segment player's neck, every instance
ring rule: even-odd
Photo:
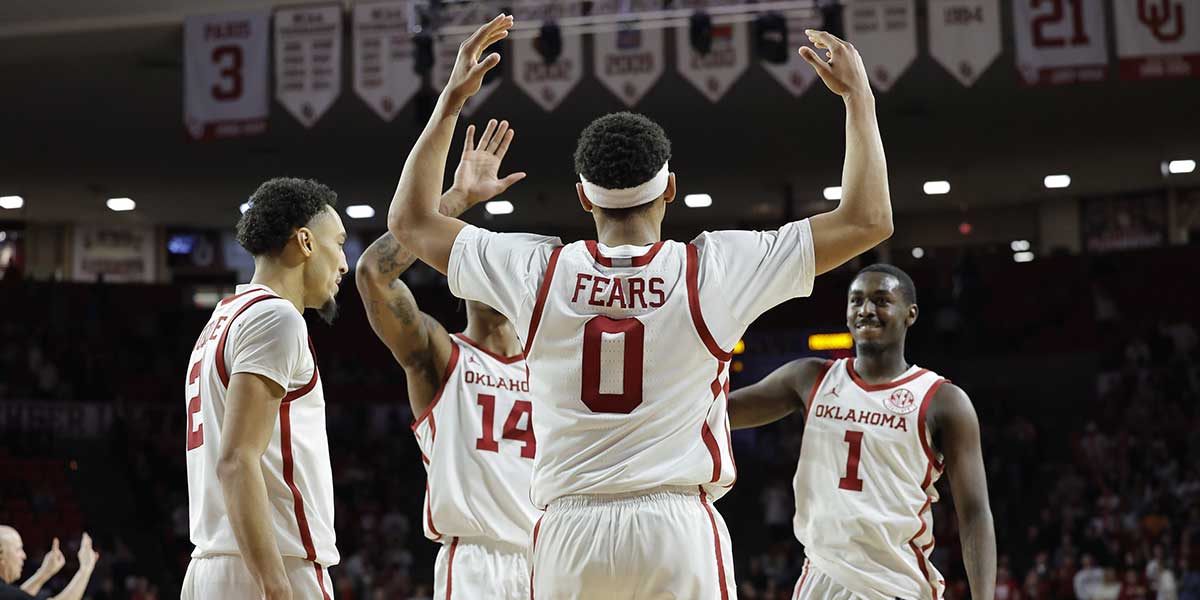
[[[661,229],[659,223],[654,223],[644,219],[632,219],[620,221],[597,219],[596,224],[598,241],[609,247],[626,245],[641,246],[652,244],[661,240]]]
[[[252,284],[264,285],[282,298],[291,302],[298,312],[303,313],[305,308],[303,300],[304,296],[303,273],[298,269],[284,269],[273,263],[265,260],[260,259],[256,261],[254,274],[251,280]]]
[[[481,323],[471,319],[463,333],[467,337],[493,354],[506,357],[514,356],[522,352],[521,343],[513,327],[507,321],[503,324]]]
[[[885,383],[891,381],[908,370],[910,366],[905,359],[902,345],[881,348],[861,346],[856,346],[856,356],[854,360],[854,372],[866,382],[872,384]]]

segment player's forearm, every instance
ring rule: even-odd
[[[66,587],[58,594],[52,597],[51,600],[81,600],[86,590],[93,571],[93,567],[81,566]]]
[[[241,555],[252,575],[262,583],[286,581],[286,573],[273,528],[273,520],[270,514],[266,488],[259,457],[246,454],[239,454],[220,461],[217,472],[231,526]]]
[[[399,243],[396,237],[389,232],[374,241],[361,256],[356,269],[356,279],[362,281],[369,280],[373,283],[385,287],[411,267],[417,259],[416,255]],[[470,208],[467,193],[460,190],[452,189],[442,194],[438,212],[446,216],[457,217]]]
[[[398,186],[389,209],[388,222],[390,232],[406,244],[411,236],[420,232],[424,223],[438,216],[438,199],[444,175],[448,152],[462,102],[452,99],[445,90],[440,97],[430,119],[406,160]]]
[[[44,585],[51,577],[40,568],[27,580],[21,584],[20,589],[31,596],[36,596]]]
[[[958,514],[964,564],[970,585],[972,600],[993,600],[994,596],[997,566],[995,533],[992,513],[987,505],[981,506],[963,506]]]
[[[842,199],[837,210],[845,212],[850,221],[868,231],[877,238],[874,243],[882,241],[891,235],[893,227],[886,159],[875,111],[875,101],[870,92],[863,94],[845,97],[846,115],[846,148],[842,178]]]
[[[729,409],[729,417],[731,428],[735,430],[763,426],[777,421],[791,414],[795,409],[793,403],[784,399],[752,396],[735,392],[730,396]]]

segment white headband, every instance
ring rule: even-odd
[[[641,205],[656,199],[666,191],[669,180],[669,164],[665,162],[661,169],[649,180],[635,187],[611,190],[599,186],[590,182],[581,174],[580,178],[586,196],[591,203],[602,208],[615,209],[629,208]]]

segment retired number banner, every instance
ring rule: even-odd
[[[821,29],[822,23],[820,19],[800,17],[787,17],[788,39],[788,57],[785,63],[778,64],[763,60],[760,62],[764,69],[792,95],[796,97],[803,95],[818,78],[817,74],[811,65],[799,55],[798,50],[801,46],[813,47],[805,33],[805,29]]]
[[[935,60],[965,86],[971,87],[1000,54],[1002,49],[999,0],[929,0],[928,18],[930,53]]]
[[[665,48],[662,29],[642,30],[626,29],[617,32],[601,33],[593,35],[594,65],[597,79],[629,108],[635,106],[658,81],[664,72]]]
[[[184,125],[192,139],[212,139],[262,134],[266,130],[269,107],[267,87],[269,10],[186,17],[184,24]]]
[[[1195,0],[1113,0],[1113,11],[1121,78],[1132,80],[1177,77],[1200,77],[1200,3]]]
[[[311,128],[324,115],[339,95],[341,86],[342,10],[339,4],[326,4],[283,8],[278,9],[274,15],[276,98],[304,127]]]
[[[1103,3],[1097,0],[1013,0],[1013,10],[1017,65],[1023,82],[1028,85],[1048,84],[1052,85],[1100,81],[1106,78],[1107,50]]]
[[[422,81],[414,69],[414,48],[408,22],[409,3],[404,1],[358,3],[353,10],[354,70],[354,88],[357,95],[362,99],[385,121],[391,121],[421,88]]]
[[[856,0],[848,3],[845,8],[845,26],[848,40],[861,52],[870,82],[879,90],[886,93],[911,65],[917,56],[916,16],[913,0]]]
[[[554,111],[581,80],[583,75],[583,67],[582,36],[569,33],[561,36],[562,45],[561,54],[551,63],[547,63],[537,50],[535,38],[511,39],[512,75],[515,84],[541,107],[548,112]]]
[[[712,29],[713,34],[712,45],[709,54],[701,54],[691,47],[688,24],[681,26],[675,30],[677,67],[681,75],[710,100],[715,103],[719,101],[745,72],[749,65],[749,55],[748,30],[745,23],[714,25]]]

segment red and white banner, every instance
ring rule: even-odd
[[[434,62],[432,78],[436,93],[440,94],[448,82],[455,63],[460,45],[466,36],[440,37],[434,41]],[[507,61],[511,61],[511,51],[496,67],[485,76],[484,81],[479,91],[466,101],[461,111],[462,116],[470,116],[499,87]],[[499,44],[510,43],[502,40]]]
[[[964,86],[971,87],[1002,52],[1000,0],[929,0],[928,13],[930,55]]]
[[[190,137],[194,139],[209,139],[256,135],[265,132],[269,113],[268,80],[268,43],[269,11],[262,10],[185,18],[184,26],[184,123]]]
[[[1113,0],[1114,23],[1121,77],[1130,80],[1176,77],[1200,77],[1200,3],[1193,0]]]
[[[409,29],[409,2],[395,1],[357,3],[353,9],[354,91],[385,121],[391,121],[421,88],[422,80],[414,69],[414,47]]]
[[[701,54],[691,47],[689,32],[689,25],[683,25],[675,30],[677,68],[681,75],[714,103],[720,100],[745,72],[749,65],[749,55],[748,30],[745,22],[734,24],[715,24],[712,28],[713,35],[712,46],[708,54]]]
[[[812,46],[805,33],[805,29],[820,29],[822,25],[821,20],[816,18],[791,17],[787,18],[788,42],[788,58],[786,63],[774,63],[764,60],[760,62],[764,69],[790,93],[796,97],[803,95],[818,78],[816,73],[812,66],[799,55],[798,50],[801,46]]]
[[[551,112],[557,108],[565,98],[578,84],[582,79],[583,74],[582,37],[577,34],[568,33],[561,36],[562,47],[561,52],[554,62],[548,64],[537,50],[535,38],[513,39],[511,43],[512,78],[515,84],[546,111]]]
[[[887,92],[912,64],[917,55],[916,15],[913,0],[857,0],[846,3],[844,16],[847,39],[860,51],[871,83],[880,91]]]
[[[662,29],[643,30],[627,29],[621,31],[595,34],[593,38],[594,64],[597,79],[629,107],[636,105],[641,99],[658,81],[664,72],[665,46]]]
[[[152,227],[77,225],[73,227],[73,238],[71,260],[71,281],[94,282],[101,278],[107,283],[128,283],[132,282],[151,283],[155,281],[157,258],[160,246],[156,242],[156,232]]]
[[[1098,0],[1013,0],[1014,25],[1017,65],[1023,82],[1028,85],[1048,84],[1052,85],[1100,81],[1106,78],[1108,58],[1103,3]]]
[[[277,9],[274,15],[276,98],[304,127],[311,128],[332,105],[340,93],[342,78],[342,12],[340,4],[321,4]]]

